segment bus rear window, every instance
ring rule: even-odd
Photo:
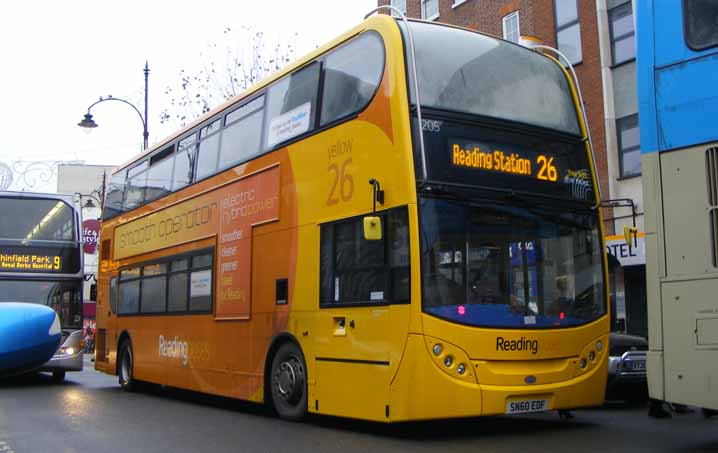
[[[568,82],[561,67],[550,59],[520,46],[494,38],[465,30],[433,24],[410,22],[415,47],[420,101],[422,106],[449,111],[478,115],[532,125],[577,135],[581,134],[575,106]]]

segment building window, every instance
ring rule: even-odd
[[[408,303],[410,296],[409,235],[407,208],[403,207],[377,213],[382,223],[382,240],[365,240],[363,234],[363,215],[322,225],[320,231],[320,306],[325,307],[347,304]]]
[[[718,27],[716,27],[716,18],[718,18],[718,3],[714,0],[683,0],[684,37],[687,45],[693,50],[701,50],[718,45]]]
[[[452,7],[453,8],[454,8],[466,2],[468,0],[454,0]]]
[[[620,166],[620,177],[626,177],[641,175],[640,139],[638,115],[634,114],[617,120],[618,149]]]
[[[608,11],[612,53],[612,63],[615,65],[635,59],[636,52],[635,43],[635,34],[631,1]]]
[[[406,16],[407,12],[406,5],[406,0],[391,0],[390,5],[395,8],[399,10]],[[391,12],[392,16],[397,16],[397,14],[393,11]]]
[[[503,17],[502,21],[503,29],[503,37],[505,40],[517,43],[519,42],[520,35],[519,14],[518,10],[511,13]]]
[[[439,17],[439,9],[438,0],[421,0],[421,15],[422,19],[427,20],[433,20]]]
[[[558,50],[562,52],[573,65],[580,63],[582,59],[580,27],[578,15],[578,5],[577,0],[554,0],[554,4]]]

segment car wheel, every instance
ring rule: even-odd
[[[278,350],[272,362],[270,381],[272,407],[281,418],[296,421],[302,419],[307,413],[307,377],[304,357],[300,348],[293,343],[285,343]]]
[[[133,391],[137,385],[137,384],[133,376],[133,353],[131,344],[129,340],[124,340],[119,348],[118,361],[118,367],[119,383],[121,388],[126,391]]]

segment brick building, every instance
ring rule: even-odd
[[[409,17],[451,24],[473,29],[515,42],[522,36],[531,36],[561,51],[571,60],[577,74],[587,112],[603,200],[623,199],[619,207],[604,210],[606,242],[613,264],[610,275],[611,296],[614,303],[614,328],[647,336],[645,288],[645,250],[641,232],[631,248],[627,247],[622,235],[624,225],[632,226],[634,209],[639,232],[643,231],[641,179],[635,68],[634,18],[631,0],[378,0],[378,5],[391,5],[401,10]]]

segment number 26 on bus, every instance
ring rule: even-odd
[[[539,155],[537,159],[537,163],[540,167],[537,176],[538,179],[556,182],[558,178],[558,172],[553,162],[554,158],[552,157],[548,158],[543,155]]]
[[[332,174],[331,179],[332,179],[331,186],[326,204],[328,206],[336,205],[340,201],[347,202],[352,198],[354,189],[354,180],[348,168],[352,162],[351,158],[344,161],[341,165],[334,163],[330,164],[327,171]]]

